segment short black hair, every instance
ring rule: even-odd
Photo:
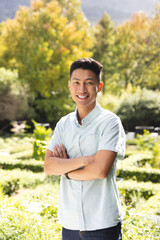
[[[101,78],[101,72],[103,68],[103,65],[101,64],[97,61],[91,58],[81,58],[77,60],[72,63],[70,67],[70,79],[71,77],[71,76],[74,70],[79,69],[79,68],[93,71],[96,75],[98,79],[98,82],[100,82]]]

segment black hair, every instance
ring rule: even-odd
[[[77,60],[72,63],[70,67],[70,79],[71,77],[71,76],[74,70],[79,69],[79,68],[93,71],[96,75],[98,79],[98,82],[100,82],[101,78],[101,72],[103,68],[103,65],[102,65],[97,61],[91,58],[81,58]]]

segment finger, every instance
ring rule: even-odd
[[[61,148],[62,152],[64,158],[68,158],[66,150],[63,144],[61,144]]]
[[[55,157],[56,157],[55,153],[53,152],[52,151],[52,156]]]
[[[53,149],[55,157],[60,157],[58,149],[58,146],[57,148],[58,145],[55,145]]]
[[[57,156],[60,156],[58,157],[63,158],[63,154],[61,148],[60,149],[59,145],[56,144],[55,147],[57,152]]]

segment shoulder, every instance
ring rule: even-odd
[[[120,118],[114,113],[110,111],[103,108],[101,108],[101,112],[100,116],[101,118],[106,120],[108,122],[119,122],[120,120]]]
[[[59,126],[63,126],[67,124],[69,125],[73,123],[72,122],[76,121],[75,120],[75,112],[72,112],[64,116],[58,121],[57,125]]]

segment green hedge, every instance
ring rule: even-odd
[[[117,176],[120,178],[127,179],[131,179],[139,181],[143,181],[145,182],[150,181],[154,183],[160,183],[160,170],[158,169],[152,168],[149,163],[150,163],[153,156],[151,152],[149,151],[140,151],[142,152],[137,152],[129,156],[123,160],[118,162],[118,167]]]
[[[118,169],[117,174],[117,175],[119,178],[128,179],[132,179],[134,180],[147,182],[150,181],[154,183],[160,183],[160,170],[152,169],[141,168],[135,167],[126,167],[123,169]]]
[[[133,93],[128,93],[120,102],[115,112],[121,119],[124,126],[125,130],[129,131],[133,131],[135,130],[135,126],[142,126],[140,125],[147,126],[160,126],[160,93],[157,91],[153,91],[145,89],[143,89]]]
[[[59,182],[59,177],[53,176],[47,176],[43,173],[34,173],[31,171],[22,170],[18,169],[16,169],[11,171],[5,170],[0,170],[0,185],[3,189],[3,193],[8,195],[10,196],[17,193],[20,188],[25,188],[32,187],[32,188],[40,184],[48,182]]]
[[[12,158],[12,156],[8,156],[10,157],[4,157],[0,159],[0,168],[7,170],[12,170],[16,168],[19,168],[23,170],[24,169],[29,170],[35,172],[43,172],[44,170],[44,163],[42,161],[38,161],[34,159],[26,160],[20,160]]]
[[[135,199],[143,198],[146,200],[147,200],[152,196],[153,196],[158,193],[160,188],[160,184],[155,184],[150,182],[144,183],[146,182],[139,182],[131,180],[126,181],[124,180],[118,182],[118,187],[120,194],[124,199],[126,205],[130,205],[132,201],[132,206],[135,206],[136,202]]]

